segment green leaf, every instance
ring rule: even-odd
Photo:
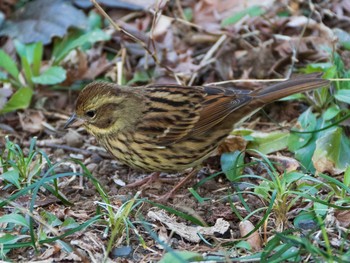
[[[244,153],[243,153],[239,151],[229,153],[225,153],[221,155],[221,164],[222,170],[230,181],[234,181],[242,172],[243,171],[244,157]]]
[[[50,226],[55,227],[62,225],[62,221],[61,220],[57,218],[57,216],[47,211],[43,211],[41,214],[42,217],[46,219],[47,222]]]
[[[54,47],[53,55],[55,64],[59,63],[70,51],[76,48],[81,47],[86,44],[89,43],[94,43],[100,41],[105,41],[110,39],[109,35],[103,31],[99,29],[98,29],[91,31],[84,34],[78,37],[76,36],[78,35],[71,35],[67,38]]]
[[[57,244],[62,248],[64,252],[68,253],[72,253],[74,250],[70,245],[62,240],[56,240],[56,244]]]
[[[277,131],[275,132],[267,133],[259,132],[255,132],[250,135],[254,140],[248,143],[247,148],[251,149],[255,149],[264,154],[268,154],[274,152],[287,148],[287,146],[289,134],[288,132]]]
[[[26,58],[29,65],[32,65],[38,62],[39,60],[41,63],[42,58],[43,46],[41,42],[38,42],[30,44],[24,44],[17,40],[14,41],[14,42],[16,49],[16,50],[20,57],[24,57]]]
[[[302,114],[298,119],[298,124],[295,126],[299,128],[300,129],[293,128],[290,135],[288,139],[288,146],[289,150],[294,151],[298,150],[304,146],[309,142],[313,135],[313,133],[303,133],[293,132],[293,130],[302,132],[315,130],[316,126],[316,118],[314,114],[312,112],[310,107],[309,109]]]
[[[28,61],[27,57],[23,56],[19,57],[21,58],[21,62],[24,74],[26,78],[28,84],[32,89],[33,85],[32,79],[33,73],[32,75],[32,70]]]
[[[151,74],[149,73],[151,72],[143,71],[137,70],[139,71],[136,71],[132,79],[126,84],[129,85],[136,83],[144,83],[149,82]]]
[[[290,184],[294,182],[298,181],[304,177],[305,177],[305,174],[293,171],[288,173],[283,176],[282,181],[288,183],[286,184]]]
[[[346,89],[340,89],[342,90],[338,90],[334,95],[335,98],[340,101],[350,104],[350,90]]]
[[[89,12],[88,17],[88,21],[89,31],[91,30],[98,29],[102,28],[103,22],[101,16],[95,11],[93,10]]]
[[[29,227],[29,225],[23,216],[19,214],[8,214],[0,217],[0,223],[13,223],[17,225],[26,226],[24,227]]]
[[[19,174],[18,170],[12,170],[5,172],[1,175],[0,174],[0,179],[6,180],[7,181],[14,185],[19,189],[22,187],[20,187],[19,178]]]
[[[13,111],[20,109],[24,109],[29,107],[33,93],[32,89],[25,87],[26,88],[21,88],[16,92],[15,92],[9,100],[4,107],[0,112],[1,113],[5,113]]]
[[[43,55],[43,44],[41,42],[37,42],[34,48],[33,55],[33,74],[34,76],[38,76],[40,73],[41,64]]]
[[[296,159],[300,161],[302,164],[308,171],[313,172],[315,171],[312,160],[313,154],[315,150],[316,147],[315,142],[316,139],[315,139],[308,141],[307,145],[306,145],[301,148],[294,151]]]
[[[283,101],[296,100],[300,100],[305,99],[305,95],[301,93],[296,93],[298,94],[294,94],[283,98],[278,100],[279,101]]]
[[[273,183],[270,181],[262,181],[260,184],[255,187],[254,188],[254,193],[255,193],[261,196],[266,200],[270,200],[271,197],[270,194],[271,189],[273,189]]]
[[[0,80],[4,80],[2,81],[8,80],[7,74],[1,71],[0,72]]]
[[[253,17],[260,16],[266,12],[261,6],[252,6],[235,14],[227,18],[222,21],[221,26],[224,27],[228,25],[235,24],[245,16],[248,15],[251,17]]]
[[[323,113],[323,119],[327,121],[328,120],[330,120],[337,116],[341,111],[338,105],[334,105],[330,107]]]
[[[0,48],[0,68],[2,68],[18,81],[19,71],[14,60],[6,53],[2,50]]]
[[[350,185],[350,166],[348,166],[344,174],[344,181],[343,183],[347,186],[349,187]]]
[[[28,235],[16,235],[16,236],[9,234],[8,235],[7,233],[2,236],[0,236],[0,244],[13,244],[17,242],[18,240],[28,237]]]
[[[317,171],[322,172],[330,172],[333,174],[338,174],[344,172],[346,168],[350,165],[349,152],[350,154],[350,141],[344,133],[343,128],[338,127],[324,133],[316,142],[316,148],[314,154],[312,158],[313,163]]]
[[[314,204],[314,210],[316,214],[317,215],[323,217],[327,215],[328,211],[328,207],[327,205],[316,202]]]
[[[337,53],[335,51],[333,54],[333,62],[335,66],[338,73],[338,74],[342,74],[340,73],[344,72],[344,67],[345,69],[344,63],[341,56]]]
[[[0,255],[0,259],[4,259],[4,256],[11,250],[7,248],[3,248],[7,245],[11,245],[16,243],[20,240],[28,237],[28,235],[12,235],[7,233],[0,236],[0,248],[1,246]],[[4,262],[6,261],[2,261],[0,262]]]
[[[325,62],[323,63],[312,63],[308,64],[305,70],[304,69],[305,73],[312,73],[321,71],[324,72],[330,68],[334,67],[332,63],[330,62]]]
[[[43,73],[39,76],[35,77],[32,77],[33,82],[37,84],[47,85],[51,85],[56,84],[63,82],[66,78],[66,70],[59,66],[53,66],[48,69]]]
[[[61,230],[64,231],[66,230],[75,228],[79,226],[79,225],[73,218],[69,217],[67,218],[66,218],[61,227]]]
[[[158,262],[161,263],[174,263],[193,262],[197,262],[202,261],[204,260],[203,256],[197,253],[190,251],[172,251],[167,253],[166,253],[163,258]]]
[[[236,245],[235,243],[235,248],[242,248],[246,250],[251,251],[252,249],[251,245],[247,241],[243,240],[241,241],[239,241]]]
[[[188,7],[186,8],[184,8],[183,11],[184,17],[186,21],[192,21],[193,17],[193,12],[192,8]]]

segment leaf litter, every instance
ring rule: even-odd
[[[119,9],[106,3],[112,17],[120,20],[120,25],[143,42],[155,57],[147,53],[144,48],[123,33],[110,28],[112,39],[93,46],[87,53],[77,49],[71,52],[61,63],[67,71],[66,86],[72,85],[80,80],[91,80],[102,76],[114,75],[117,81],[116,63],[123,61],[123,77],[130,80],[138,70],[144,77],[134,81],[139,84],[179,82],[183,84],[200,85],[206,83],[248,78],[261,78],[266,79],[287,76],[296,68],[304,66],[311,62],[326,62],[330,57],[323,47],[332,47],[334,42],[332,27],[348,27],[342,25],[350,9],[347,1],[315,4],[316,12],[309,17],[303,14],[309,8],[301,3],[290,2],[289,7],[275,1],[243,1],[237,0],[215,1],[206,0],[175,2],[173,7],[168,3],[158,7],[154,0],[143,6],[147,11],[136,13],[130,8]],[[75,93],[67,98],[67,90],[46,91],[41,87],[35,96],[33,108],[0,116],[0,127],[14,128],[15,134],[9,129],[0,129],[0,135],[12,134],[15,140],[29,146],[28,141],[32,135],[38,136],[38,146],[54,160],[59,161],[72,154],[82,160],[116,203],[124,201],[133,196],[133,191],[119,186],[141,178],[147,174],[124,167],[114,160],[82,128],[75,131],[63,131],[62,127],[74,104]],[[199,195],[210,200],[200,204],[186,189],[182,189],[170,204],[184,212],[192,211],[213,226],[219,219],[230,225],[230,235],[222,238],[231,241],[242,237],[254,228],[264,214],[258,213],[252,216],[247,226],[239,225],[240,220],[231,212],[230,202],[234,202],[243,217],[249,214],[248,209],[240,204],[239,196],[233,196],[231,200],[224,198],[232,186],[222,174],[196,189]],[[13,251],[8,256],[15,260],[64,260],[101,262],[106,245],[103,226],[96,225],[95,229],[88,228],[83,232],[65,238],[75,249],[70,253],[65,252],[60,245],[49,245],[43,253],[33,254],[31,249],[26,249],[20,255]],[[94,214],[96,209],[96,201],[101,201],[89,180],[75,178],[62,178],[63,192],[75,205],[68,208],[57,200],[51,200],[47,202],[37,201],[37,209],[47,208],[58,217],[63,219],[69,216],[82,222]],[[173,239],[173,249],[192,250],[201,253],[215,251],[201,242],[196,248],[198,227],[188,225],[187,221],[171,218],[168,213],[158,210],[153,212],[158,216],[144,213],[146,219],[157,218],[155,225],[162,227],[163,237]],[[139,240],[132,240],[130,245],[135,249],[128,261],[149,262],[151,258],[159,260],[164,253],[143,227],[139,226],[147,246],[139,247]],[[220,170],[219,154],[210,158],[190,185],[194,184]],[[288,169],[298,169],[298,162],[288,152],[278,149],[279,153],[268,157]],[[247,121],[244,126],[260,130],[262,134],[270,129],[271,121],[260,115]],[[242,136],[232,136],[222,148],[220,153],[229,150],[246,148],[247,143]],[[145,196],[159,195],[172,189],[173,182],[153,186],[143,192]],[[266,205],[264,201],[245,193],[244,198],[252,210]],[[290,107],[286,116],[278,115],[280,124],[291,116],[299,116],[303,106]],[[246,240],[257,251],[261,250],[260,234],[256,232]],[[247,173],[257,174],[268,177],[266,168],[257,165],[245,169]],[[348,226],[348,213],[337,211],[334,218],[344,227]],[[291,106],[294,102],[278,102],[272,105],[272,113]],[[193,239],[183,240],[184,233],[177,232],[184,228],[193,230]],[[259,6],[262,15],[246,14],[239,12]],[[221,22],[235,15],[242,16],[237,22],[223,26]],[[211,237],[215,250],[224,249],[216,238]],[[269,221],[267,235],[273,235],[274,221]],[[9,9],[0,5],[0,9],[9,14]],[[150,206],[145,203],[141,210],[145,212]],[[48,35],[43,42],[48,43],[53,35]],[[72,166],[66,165],[59,169],[70,170]],[[180,175],[164,175],[164,177],[176,178]],[[290,12],[290,16],[281,16],[282,12]],[[251,252],[241,251],[237,255],[245,255]],[[45,19],[38,17],[39,23],[45,23]],[[85,23],[84,18],[74,25]],[[318,22],[321,16],[326,23]],[[66,25],[61,34],[65,34],[67,29]],[[0,142],[4,146],[4,140],[1,136]],[[3,101],[7,95],[3,91]],[[335,168],[328,166],[322,170]],[[164,219],[158,220],[161,213]],[[116,262],[109,257],[109,262]],[[8,1],[11,5],[16,1]],[[18,22],[23,22],[19,16]],[[30,27],[27,34],[32,32]]]

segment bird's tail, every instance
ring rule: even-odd
[[[301,77],[292,79],[275,84],[265,88],[260,89],[255,91],[252,95],[254,97],[263,104],[267,104],[273,101],[289,96],[293,94],[307,91],[322,87],[329,85],[330,81],[322,78],[321,77],[322,74],[316,73],[305,75]]]

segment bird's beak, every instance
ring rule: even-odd
[[[66,129],[70,127],[73,123],[75,123],[77,124],[73,126],[79,126],[83,124],[84,122],[85,121],[77,117],[76,113],[73,113],[69,119],[67,121],[64,126],[64,129]]]

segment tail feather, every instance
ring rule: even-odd
[[[253,97],[254,97],[263,103],[266,104],[271,102],[294,94],[311,90],[329,85],[330,81],[320,78],[320,74],[309,74],[302,77],[289,80],[278,83],[265,88],[260,89],[254,92]]]

